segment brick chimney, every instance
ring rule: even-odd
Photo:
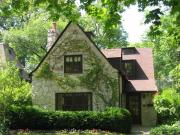
[[[48,30],[47,44],[46,47],[47,51],[48,51],[56,40],[59,35],[59,31],[58,33],[57,28],[56,22],[53,22],[50,30]]]

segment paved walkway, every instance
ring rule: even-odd
[[[150,131],[151,127],[143,127],[139,125],[133,125],[131,135],[149,135],[150,133]]]

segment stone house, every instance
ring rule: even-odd
[[[47,47],[48,51],[42,60],[30,74],[32,81],[32,100],[34,105],[37,105],[48,110],[56,110],[73,111],[88,110],[99,111],[104,110],[107,106],[126,107],[132,114],[134,124],[151,125],[156,125],[156,114],[153,107],[152,99],[157,90],[154,77],[154,69],[153,64],[152,49],[148,48],[128,48],[106,49],[100,50],[93,41],[89,32],[86,32],[77,24],[70,22],[62,32],[58,33],[56,28],[56,24],[54,22],[52,27],[48,32],[48,40]]]

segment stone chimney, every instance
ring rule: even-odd
[[[49,50],[56,40],[59,35],[59,31],[58,33],[57,28],[56,22],[53,22],[50,30],[48,30],[47,44],[46,46],[47,52]]]

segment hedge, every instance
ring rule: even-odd
[[[109,108],[102,112],[88,111],[48,111],[40,109],[36,107],[29,106],[27,107],[12,107],[9,112],[8,114],[10,123],[9,128],[12,129],[27,129],[27,128],[31,130],[52,130],[73,129],[81,130],[90,129],[98,129],[112,131],[124,133],[129,133],[131,129],[131,117],[130,113],[126,109],[118,108]]]

